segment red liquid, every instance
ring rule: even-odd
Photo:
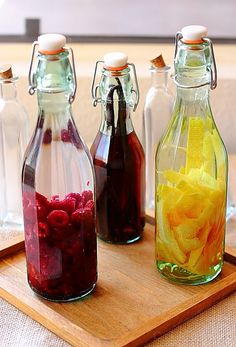
[[[128,135],[116,135],[110,136],[99,132],[91,149],[96,177],[96,195],[97,217],[97,232],[99,237],[105,241],[115,243],[127,243],[136,241],[142,236],[142,232],[145,222],[145,209],[144,205],[145,185],[145,162],[143,149],[134,131]]]
[[[66,300],[78,298],[85,295],[93,289],[97,279],[97,246],[96,242],[94,208],[93,195],[91,191],[86,191],[81,194],[75,193],[68,194],[63,200],[59,200],[58,196],[52,197],[50,202],[46,197],[38,193],[30,193],[24,190],[23,195],[25,238],[26,251],[28,275],[28,280],[30,285],[33,290],[47,299],[56,300]]]

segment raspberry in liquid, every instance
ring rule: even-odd
[[[34,194],[24,190],[23,196],[24,212],[25,238],[28,275],[28,280],[31,287],[35,292],[47,299],[59,301],[64,301],[73,300],[87,294],[94,288],[97,278],[97,250],[95,228],[94,203],[92,191],[85,191],[81,194],[77,193],[73,193],[66,195],[64,199],[60,200],[58,196],[52,197],[50,201],[44,196],[38,193]]]

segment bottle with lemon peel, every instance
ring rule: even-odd
[[[174,80],[177,87],[177,95],[170,125],[158,147],[156,155],[156,190],[155,201],[156,223],[156,263],[158,271],[165,277],[176,282],[195,285],[206,283],[214,279],[222,271],[224,249],[228,162],[226,150],[214,121],[209,101],[209,90],[215,88],[217,84],[217,75],[214,54],[211,40],[207,36],[207,29],[201,26],[191,25],[182,29],[176,36],[175,65],[175,73]]]

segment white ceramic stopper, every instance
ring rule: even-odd
[[[39,51],[56,51],[60,50],[65,46],[66,42],[66,38],[64,35],[58,34],[43,34],[38,37],[39,49]]]
[[[121,52],[112,52],[104,55],[104,62],[106,66],[112,68],[116,68],[121,67],[127,65],[128,60],[128,56],[125,54]]]
[[[204,37],[206,37],[208,33],[208,29],[206,27],[198,25],[191,25],[182,28],[181,32],[183,36],[182,40],[187,42],[188,41],[194,42],[195,41],[199,41]]]

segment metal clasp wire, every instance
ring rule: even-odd
[[[69,101],[70,105],[74,101],[77,89],[77,83],[76,72],[75,65],[74,54],[72,48],[68,47],[63,47],[63,49],[68,51],[71,55],[72,67],[72,72],[74,83],[74,87],[72,93],[69,97]]]
[[[34,58],[36,47],[38,44],[37,40],[36,42],[35,40],[32,45],[31,57],[29,70],[28,79],[29,86],[28,91],[30,95],[33,95],[35,93],[36,89],[35,79],[35,75],[36,74],[32,73],[33,61],[34,63]]]
[[[91,88],[91,93],[93,101],[93,106],[96,107],[98,102],[99,104],[101,101],[101,97],[98,97],[99,84],[98,83],[95,87],[95,83],[97,72],[98,66],[100,63],[104,63],[104,61],[100,60],[96,61],[96,62],[94,70],[92,83]]]
[[[32,50],[30,64],[28,78],[29,87],[28,90],[29,94],[32,95],[34,94],[37,88],[35,80],[35,73],[32,72],[33,68],[34,57],[36,48],[39,44],[38,45],[38,41],[34,41],[32,45]],[[69,51],[69,52],[71,55],[72,67],[72,71],[74,82],[74,86],[72,94],[69,97],[69,103],[71,103],[74,101],[76,92],[77,90],[77,82],[75,66],[74,54],[72,48],[68,47],[63,47],[63,49]]]
[[[216,88],[217,86],[217,71],[215,58],[213,46],[212,42],[210,38],[205,37],[201,39],[203,40],[203,41],[208,43],[209,45],[212,58],[213,71],[211,67],[209,67],[211,79],[210,83],[210,87],[212,90]]]
[[[93,106],[96,107],[98,103],[102,102],[101,101],[101,97],[98,96],[99,85],[98,83],[95,87],[95,83],[98,67],[99,64],[101,63],[105,64],[103,60],[98,60],[95,64],[92,83],[91,88],[91,93],[93,101]],[[136,97],[135,100],[133,108],[133,111],[135,111],[138,105],[140,96],[138,83],[136,71],[135,66],[133,63],[128,63],[127,65],[131,67],[132,67],[133,72],[134,76],[136,90],[132,88],[131,92],[135,94]]]
[[[202,84],[191,86],[185,86],[180,84],[176,79],[176,74],[172,76],[175,84],[180,87],[184,88],[188,88],[188,89],[192,88],[196,88],[204,86],[210,84],[211,91],[212,90],[214,90],[217,86],[217,71],[215,57],[214,53],[213,46],[211,39],[206,37],[203,37],[202,40],[207,43],[209,44],[211,56],[212,56],[212,59],[213,71],[211,67],[207,67],[208,72],[209,70],[210,76],[210,80],[209,84],[208,82]],[[177,32],[175,38],[175,44],[174,61],[176,58],[178,47],[178,43],[182,38],[183,37],[181,32]]]
[[[140,95],[137,76],[135,65],[132,63],[128,63],[128,65],[132,67],[133,71],[134,77],[136,88],[137,89],[133,89],[132,87],[132,93],[134,93],[136,97],[136,99],[134,103],[133,111],[135,111],[138,105],[140,97]]]

